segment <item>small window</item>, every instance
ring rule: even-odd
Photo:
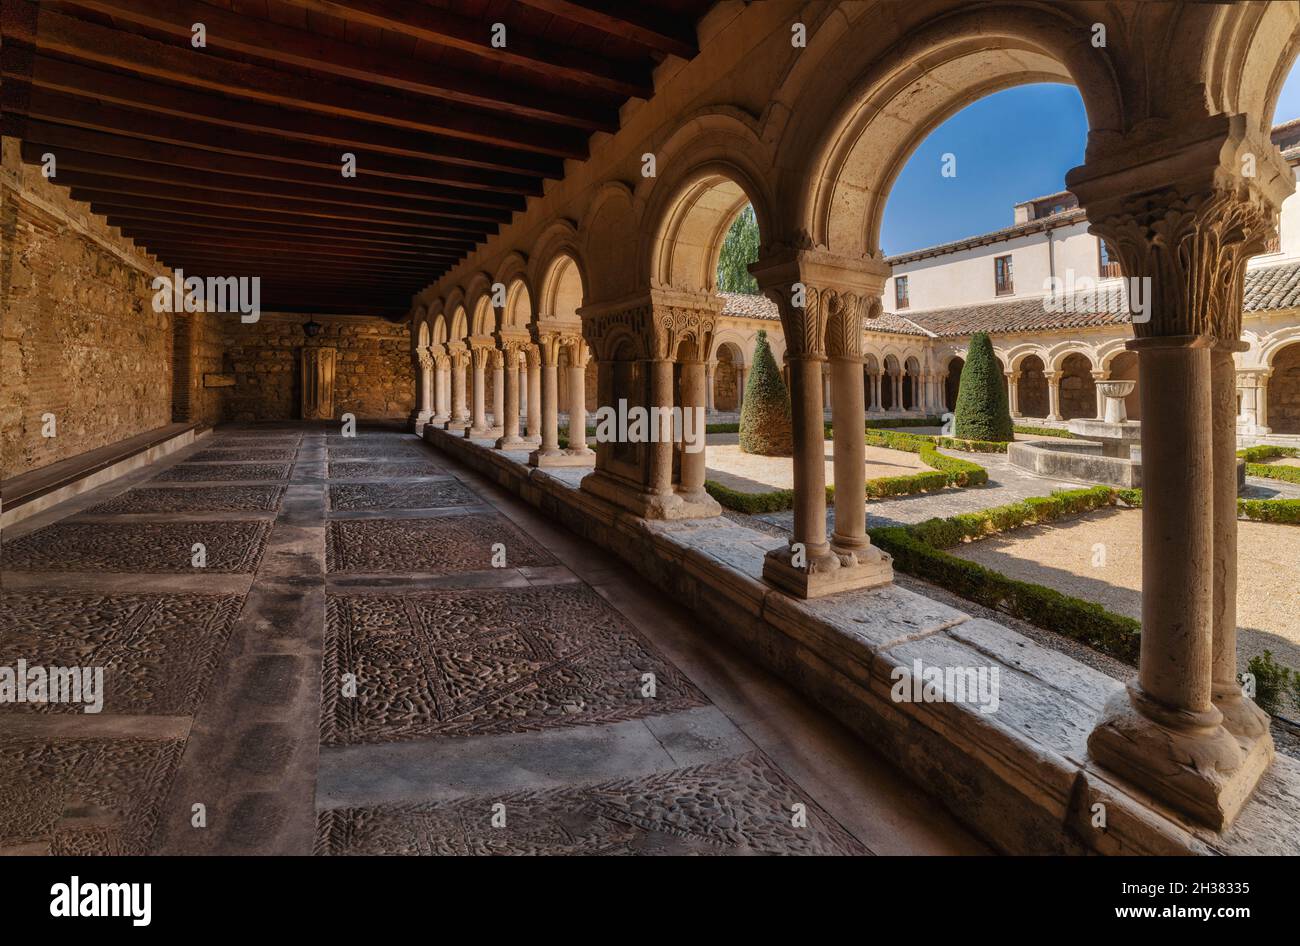
[[[1119,261],[1113,259],[1110,254],[1104,240],[1099,239],[1099,269],[1101,278],[1119,277],[1121,274]]]
[[[896,308],[900,309],[909,307],[908,280],[908,276],[896,276],[894,280]]]
[[[1012,259],[1010,255],[1005,255],[994,258],[995,270],[995,291],[997,295],[1011,294],[1013,290]]]

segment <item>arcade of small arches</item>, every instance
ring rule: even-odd
[[[920,139],[956,108],[993,90],[1030,81],[1072,81],[1083,96],[1091,130],[1085,162],[1066,183],[1129,273],[1151,274],[1154,317],[1108,347],[1024,345],[999,351],[1014,414],[1051,420],[1097,416],[1097,380],[1131,376],[1141,385],[1129,411],[1141,420],[1145,485],[1141,663],[1136,681],[1108,701],[1087,742],[1091,761],[1200,824],[1219,831],[1229,826],[1274,756],[1267,718],[1241,691],[1236,674],[1236,465],[1244,268],[1276,232],[1279,204],[1294,191],[1294,174],[1268,136],[1273,107],[1300,40],[1300,15],[1292,5],[1141,5],[1103,49],[1086,42],[1100,4],[1010,5],[995,13],[944,3],[899,10],[887,46],[862,42],[861,6],[842,4],[810,26],[808,46],[792,56],[783,24],[775,22],[758,61],[788,63],[735,81],[776,82],[754,98],[780,104],[755,116],[723,100],[683,116],[664,107],[653,141],[658,177],[635,172],[647,143],[629,138],[456,269],[417,296],[411,315],[422,379],[416,427],[436,444],[452,433],[483,451],[527,450],[530,466],[588,465],[579,493],[638,520],[711,520],[721,509],[704,488],[706,457],[668,436],[642,443],[559,444],[560,413],[576,433],[593,404],[724,411],[738,408],[753,349],[730,332],[715,274],[723,237],[739,209],[752,204],[761,236],[759,259],[748,268],[780,317],[779,355],[790,391],[794,437],[794,524],[787,544],[768,551],[751,583],[797,600],[890,586],[893,563],[867,536],[863,437],[834,437],[835,516],[829,531],[822,423],[829,413],[836,431],[863,430],[869,412],[934,413],[954,404],[963,351],[945,340],[904,340],[872,331],[888,271],[877,242],[888,186]],[[1300,348],[1279,348],[1256,373],[1254,416],[1287,425],[1300,409],[1291,387]],[[1256,175],[1242,177],[1238,155],[1256,156]]]

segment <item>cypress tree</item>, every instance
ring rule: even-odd
[[[983,332],[973,334],[961,376],[959,393],[955,413],[955,436],[966,439],[1005,442],[1011,441],[1015,436],[1001,366],[995,356],[989,336]]]
[[[793,450],[790,401],[789,396],[767,341],[765,331],[759,330],[753,364],[746,381],[739,425],[739,443],[743,452],[772,456],[792,456]]]

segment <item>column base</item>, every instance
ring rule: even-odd
[[[642,491],[634,485],[600,470],[596,470],[582,478],[581,489],[621,507],[643,518],[670,520],[702,518],[712,518],[721,515],[721,506],[706,492],[701,499],[698,495],[677,493],[659,494]]]
[[[495,449],[508,450],[521,450],[532,446],[529,441],[522,437],[517,436],[511,437],[507,437],[503,435],[498,439],[494,445]]]
[[[498,427],[482,427],[466,426],[464,429],[464,436],[468,439],[488,439],[498,437],[502,435],[502,429]]]
[[[814,598],[847,591],[859,590],[883,586],[893,583],[892,556],[872,546],[854,553],[840,553],[830,550],[820,556],[810,557],[809,562],[801,567],[793,566],[791,549],[787,546],[770,551],[764,556],[763,579],[781,590],[800,598]]]
[[[1100,765],[1150,793],[1154,798],[1188,817],[1217,831],[1228,829],[1275,756],[1271,736],[1242,740],[1234,737],[1221,725],[1222,714],[1216,709],[1201,715],[1167,709],[1141,693],[1134,683],[1116,693],[1107,702],[1099,722],[1088,738],[1089,755]]]
[[[589,455],[574,455],[563,449],[558,448],[549,451],[535,450],[529,456],[529,465],[537,468],[558,467],[589,467],[594,465],[595,456],[594,452],[589,452]]]
[[[433,415],[431,411],[418,411],[413,414],[412,421],[412,429],[414,433],[418,434],[422,433],[424,426],[430,422]]]
[[[453,418],[445,423],[444,429],[448,431],[461,431],[469,427],[469,420]]]

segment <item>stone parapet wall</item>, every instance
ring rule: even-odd
[[[163,269],[61,187],[43,177],[40,168],[21,164],[17,140],[5,137],[1,143],[4,169],[0,173],[0,398],[0,478],[9,478],[170,423],[172,419],[171,363],[172,329],[170,314],[153,312],[151,279]],[[53,415],[53,438],[42,435],[50,430],[44,416]]]

